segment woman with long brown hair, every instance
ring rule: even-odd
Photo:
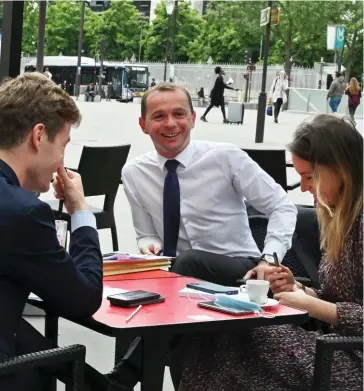
[[[175,362],[184,359],[180,391],[218,391],[222,390],[237,391],[247,390],[262,391],[305,391],[312,388],[316,338],[324,333],[335,335],[362,335],[363,331],[363,138],[350,121],[331,115],[318,115],[311,121],[302,123],[296,131],[289,147],[295,169],[301,177],[301,190],[311,192],[316,200],[316,206],[321,235],[321,243],[324,253],[319,270],[321,289],[308,288],[296,281],[289,269],[283,266],[273,268],[268,278],[275,298],[282,304],[307,310],[311,317],[324,322],[329,326],[329,330],[309,331],[297,325],[270,326],[244,330],[233,333],[196,336],[189,340],[188,349],[179,351]],[[361,391],[363,386],[362,353],[358,351],[347,352],[342,351],[334,353],[331,380],[331,391]],[[187,346],[185,341],[180,346]]]
[[[360,103],[361,93],[360,86],[357,79],[354,76],[350,81],[346,88],[345,94],[348,95],[348,102],[349,114],[354,123],[355,123],[355,119],[354,118],[356,109]]]

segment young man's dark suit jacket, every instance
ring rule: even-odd
[[[24,346],[18,339],[23,324],[22,313],[30,291],[39,296],[54,313],[67,317],[87,317],[97,311],[102,301],[102,260],[97,231],[89,226],[80,227],[71,234],[69,254],[59,244],[56,234],[54,216],[50,207],[29,192],[21,188],[15,173],[4,161],[0,160],[0,360],[29,351],[29,346]],[[0,391],[32,390],[32,384],[24,379],[20,384],[14,379],[0,379]]]

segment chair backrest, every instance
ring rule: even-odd
[[[85,195],[86,196],[111,195],[116,194],[118,189],[121,178],[121,171],[127,160],[131,145],[127,144],[128,145],[100,147],[96,147],[84,146],[77,171],[81,174]]]
[[[249,216],[249,223],[250,229],[252,233],[253,238],[256,243],[258,248],[262,252],[264,248],[264,243],[267,231],[268,222],[268,218],[265,216],[256,215],[258,216]]]
[[[274,179],[277,183],[281,185],[284,190],[287,191],[287,183],[286,160],[285,149],[276,150],[256,149],[250,149],[242,148],[260,167]]]

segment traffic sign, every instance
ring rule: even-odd
[[[328,25],[327,28],[327,49],[329,50],[333,50],[340,51],[344,49],[345,33],[345,27],[341,25]]]
[[[271,12],[270,19],[270,23],[271,25],[275,25],[279,24],[280,18],[280,8],[278,7],[272,7]]]
[[[337,50],[343,50],[344,48],[345,30],[346,29],[342,26],[338,26],[336,27],[335,38],[334,49]]]
[[[260,16],[260,26],[264,26],[268,24],[270,19],[270,14],[271,8],[269,7],[262,10]]]

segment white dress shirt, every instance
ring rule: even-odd
[[[291,245],[291,238],[295,228],[297,210],[288,198],[287,193],[244,152],[235,145],[205,141],[191,141],[184,151],[175,158],[180,164],[177,169],[181,197],[180,206],[181,217],[177,253],[190,249],[197,249],[228,256],[254,257],[258,258],[261,254],[251,234],[244,197],[254,208],[270,216],[265,243],[264,252],[270,254],[276,252],[281,261]],[[163,249],[163,194],[164,182],[167,171],[164,166],[167,159],[153,151],[135,158],[124,167],[122,175],[125,192],[130,204],[139,248],[155,243],[160,243]]]

